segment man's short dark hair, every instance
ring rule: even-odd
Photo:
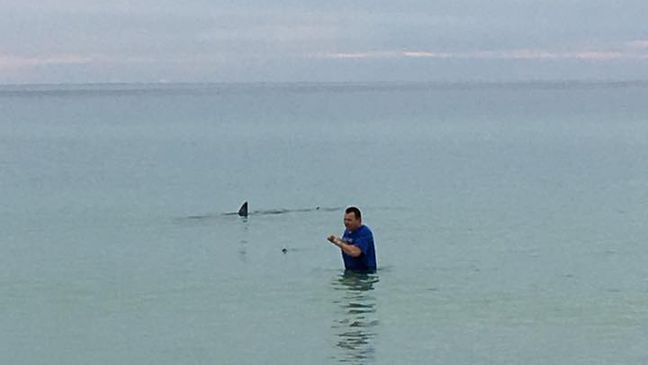
[[[353,213],[354,213],[356,219],[361,219],[361,214],[360,210],[356,207],[352,206],[353,207],[348,207],[345,211],[346,214]]]

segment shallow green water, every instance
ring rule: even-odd
[[[648,88],[642,85],[527,84],[462,86],[416,85],[266,85],[96,86],[91,88],[17,87],[0,89],[0,310],[0,361],[9,364],[177,364],[340,363],[533,364],[637,364],[648,360],[645,332],[648,324],[648,225]],[[376,236],[379,272],[368,276],[343,274],[340,254],[323,238],[342,231],[342,207],[357,203]],[[231,214],[247,199],[252,211],[287,210],[282,214],[253,214],[246,219]]]

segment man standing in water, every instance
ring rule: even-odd
[[[350,207],[345,210],[344,220],[345,230],[342,238],[332,235],[328,237],[328,241],[339,247],[341,250],[346,270],[359,271],[376,271],[376,263],[374,242],[371,230],[366,226],[362,224],[361,213],[359,209],[355,207]]]

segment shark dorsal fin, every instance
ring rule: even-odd
[[[248,203],[249,202],[245,201],[238,211],[238,215],[242,217],[247,217],[248,215]]]

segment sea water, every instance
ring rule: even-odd
[[[636,364],[648,362],[648,85],[644,83],[524,83],[520,84],[278,84],[6,86],[0,88],[0,362],[4,364],[414,364]],[[375,236],[379,269],[375,274],[344,273],[339,250],[324,239],[330,234],[342,234],[343,208],[357,204]],[[248,200],[252,214],[245,219],[232,213]]]

